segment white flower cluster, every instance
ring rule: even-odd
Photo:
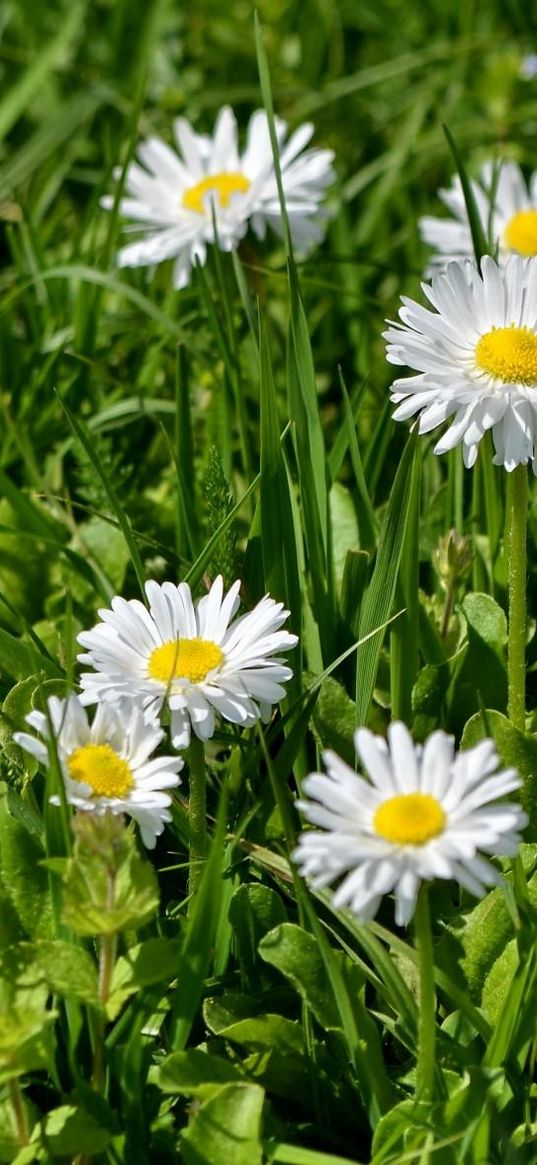
[[[118,204],[123,215],[133,221],[126,229],[138,237],[120,250],[117,263],[123,267],[154,266],[167,259],[174,259],[174,286],[179,289],[188,285],[193,264],[205,264],[208,244],[215,244],[224,252],[234,249],[250,227],[261,240],[268,226],[281,236],[282,218],[267,116],[259,109],[249,120],[244,151],[239,152],[237,124],[232,110],[226,106],[220,110],[212,137],[195,132],[184,118],[175,119],[173,127],[178,153],[156,136],[138,145],[137,160],[128,165],[125,178],[126,195]],[[331,149],[305,149],[312,136],[313,126],[306,123],[287,138],[287,123],[277,118],[275,125],[285,203],[293,244],[304,254],[322,239],[327,212],[320,206],[327,187],[334,180]],[[114,207],[114,197],[108,194],[101,202],[105,210]]]
[[[188,584],[147,582],[148,608],[140,600],[114,597],[110,608],[99,611],[101,622],[78,638],[85,650],[78,659],[96,670],[81,674],[82,696],[71,695],[65,700],[50,698],[46,714],[34,710],[26,719],[43,740],[26,733],[15,733],[15,741],[45,764],[52,737],[63,775],[68,802],[80,810],[128,814],[139,823],[144,843],[151,848],[170,817],[170,795],[162,790],[178,786],[183,762],[180,756],[152,756],[166,734],[158,722],[164,705],[170,709],[172,744],[179,750],[189,746],[191,730],[204,742],[214,735],[216,716],[240,726],[250,726],[260,717],[269,718],[272,706],[286,694],[283,685],[293,674],[279,653],[295,646],[298,637],[280,629],[290,613],[267,595],[252,610],[238,617],[240,581],[224,594],[222,577],[217,578],[206,595],[194,604]],[[85,705],[98,705],[90,725]]]
[[[494,463],[511,472],[516,466],[530,462],[537,476],[537,172],[532,175],[528,188],[518,165],[508,162],[501,165],[486,164],[471,187],[483,237],[487,238],[491,254],[482,260],[479,268],[475,261],[470,224],[460,179],[455,177],[450,188],[439,193],[452,218],[423,217],[419,223],[423,239],[436,249],[427,272],[432,275],[432,285],[422,285],[432,311],[405,297],[398,321],[385,334],[388,361],[415,369],[417,375],[396,380],[392,387],[396,421],[418,415],[419,432],[428,433],[453,417],[451,426],[435,445],[436,454],[462,443],[464,463],[470,468],[476,460],[479,444],[487,430],[491,430],[495,449]]]

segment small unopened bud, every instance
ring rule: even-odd
[[[470,571],[473,557],[470,539],[466,536],[457,534],[456,529],[451,529],[448,533],[440,538],[432,556],[433,564],[442,585],[447,590],[453,590],[466,579]]]

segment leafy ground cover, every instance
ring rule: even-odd
[[[459,449],[434,457],[431,439],[392,422],[383,331],[404,293],[418,298],[427,254],[416,227],[419,215],[439,213],[436,192],[455,170],[444,123],[472,174],[489,158],[511,159],[533,170],[537,90],[527,62],[535,29],[531,11],[517,3],[480,5],[266,0],[258,6],[261,38],[246,0],[192,5],[79,2],[41,6],[5,3],[1,19],[0,214],[3,224],[0,320],[0,1160],[255,1165],[392,1165],[407,1161],[469,1165],[535,1162],[535,939],[537,788],[534,485],[528,503],[526,714],[508,709],[508,553],[514,495],[486,437],[473,470],[464,470]],[[117,596],[140,598],[144,579],[187,581],[199,597],[220,573],[227,587],[240,578],[243,609],[251,611],[267,591],[290,610],[288,629],[299,636],[285,699],[269,723],[240,730],[222,720],[205,750],[207,829],[192,873],[193,826],[188,804],[200,750],[190,749],[165,831],[151,852],[115,817],[100,832],[92,815],[69,816],[56,759],[47,772],[12,739],[29,715],[77,686],[77,638]],[[367,925],[334,904],[328,891],[310,892],[289,858],[303,825],[292,803],[327,747],[354,765],[353,729],[366,725],[382,736],[392,720],[404,720],[418,743],[443,728],[465,749],[492,735],[503,765],[517,767],[528,824],[518,861],[501,860],[506,882],[479,902],[450,880],[430,886],[435,1068],[425,1089],[416,1087],[417,1047],[423,1048],[423,947],[415,948],[413,927],[396,927],[390,897]],[[185,115],[199,131],[211,132],[218,109],[229,101],[242,124],[272,93],[275,111],[294,127],[311,118],[317,144],[333,149],[337,174],[326,241],[306,260],[290,264],[282,241],[247,237],[233,255],[213,249],[186,289],[173,291],[169,264],[126,272],[114,266],[123,221],[100,207],[142,137],[169,138],[172,118]]]

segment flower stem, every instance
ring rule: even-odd
[[[436,1030],[435,1023],[434,956],[427,885],[422,884],[418,897],[415,916],[415,938],[420,971],[419,1028],[419,1045],[417,1067],[416,1095],[420,1100],[432,1101],[434,1088]]]
[[[22,1094],[18,1079],[14,1078],[9,1081],[9,1096],[13,1118],[18,1143],[21,1149],[29,1143],[29,1132],[27,1120],[23,1102]]]
[[[525,659],[527,614],[526,595],[526,556],[528,492],[527,469],[525,465],[519,465],[508,475],[507,486],[505,538],[507,559],[509,602],[508,653],[508,715],[514,726],[522,732],[525,728]]]
[[[206,815],[206,777],[204,744],[193,733],[189,750],[190,793],[189,800],[190,848],[189,857],[189,907],[192,907],[203,873],[204,862],[207,852],[208,841]]]
[[[99,940],[99,978],[98,985],[99,1001],[102,1009],[98,1021],[98,1027],[95,1040],[93,1061],[92,1084],[96,1091],[102,1091],[104,1086],[104,1040],[106,1028],[106,1014],[105,1009],[109,998],[117,950],[117,932],[100,933]],[[108,871],[107,906],[111,912],[115,906],[116,894],[116,869],[110,864]]]
[[[443,612],[440,634],[441,638],[445,640],[449,629],[449,625],[453,611],[454,603],[454,591],[452,585],[448,585],[446,595]]]

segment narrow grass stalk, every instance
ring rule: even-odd
[[[14,1078],[9,1081],[9,1097],[16,1136],[18,1145],[22,1148],[29,1144],[29,1132],[21,1089],[17,1078]]]
[[[190,778],[189,814],[190,836],[189,859],[189,880],[188,884],[189,898],[189,914],[193,907],[203,874],[204,863],[207,854],[208,842],[206,814],[206,776],[204,744],[193,733],[189,750],[189,768]]]
[[[525,657],[527,612],[526,589],[526,554],[528,493],[527,470],[526,465],[520,465],[508,475],[507,484],[505,543],[507,558],[509,605],[508,651],[508,715],[514,726],[522,732],[525,728]]]
[[[99,999],[103,1012],[96,1037],[93,1062],[92,1084],[96,1091],[102,1091],[104,1084],[104,1036],[106,1024],[106,1020],[104,1012],[110,993],[112,978],[115,962],[117,946],[117,933],[100,935],[99,956]],[[115,896],[115,879],[111,896],[113,900]]]
[[[433,1099],[434,1087],[435,1053],[436,1032],[435,1023],[434,955],[428,894],[428,888],[424,883],[419,890],[415,916],[415,939],[419,962],[420,984],[419,1015],[419,1038],[416,1085],[416,1095],[418,1099],[429,1102]]]

